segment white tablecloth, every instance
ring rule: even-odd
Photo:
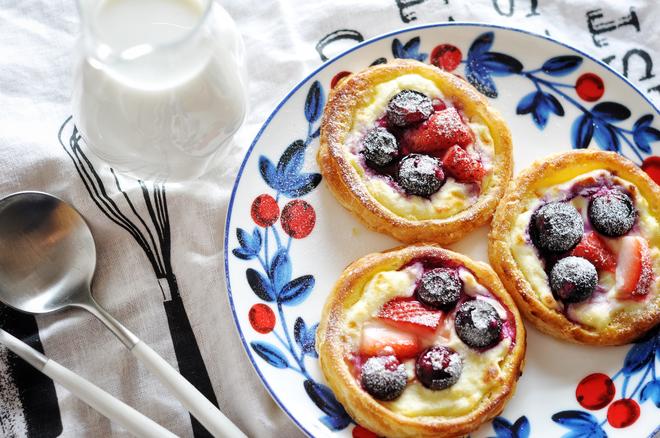
[[[79,24],[73,0],[0,0],[0,196],[26,189],[49,191],[71,202],[89,221],[97,244],[98,264],[93,293],[102,305],[174,365],[181,368],[216,397],[222,411],[251,437],[290,437],[302,435],[267,395],[248,361],[234,327],[223,282],[223,224],[231,187],[242,157],[262,122],[285,93],[323,60],[363,40],[397,28],[447,20],[488,22],[528,29],[571,43],[622,72],[654,101],[660,102],[660,71],[653,64],[660,46],[660,8],[654,0],[543,1],[535,0],[403,0],[379,1],[239,0],[222,2],[237,22],[245,40],[248,58],[250,113],[218,167],[197,182],[165,187],[165,202],[160,187],[147,186],[147,200],[138,185],[122,180],[122,187],[136,209],[134,213],[117,187],[108,167],[93,160],[88,164],[77,149],[70,122],[59,132],[70,113],[70,55]],[[82,310],[35,318],[0,309],[0,326],[32,343],[51,357],[115,395],[181,436],[194,436],[189,415],[102,325]],[[0,348],[0,436],[54,437],[123,436],[127,433],[56,385],[52,384],[15,357]],[[154,223],[147,204],[166,203],[170,221]],[[349,29],[353,39],[341,39],[317,49],[326,36],[340,29]]]

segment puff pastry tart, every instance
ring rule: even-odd
[[[489,266],[433,245],[420,245],[371,254],[356,261],[346,268],[326,302],[317,334],[317,346],[322,370],[337,398],[357,422],[381,436],[402,437],[463,436],[499,413],[512,394],[522,369],[525,350],[525,330],[513,301]]]
[[[476,227],[489,221],[511,177],[512,159],[510,131],[502,118],[479,92],[466,82],[433,66],[410,60],[398,60],[385,64],[374,66],[345,78],[334,87],[324,111],[318,159],[319,166],[331,190],[342,205],[351,211],[370,227],[405,242],[431,241],[444,244],[454,242]]]
[[[497,210],[489,238],[489,257],[492,265],[515,300],[522,313],[541,330],[559,338],[581,343],[603,345],[617,345],[630,342],[660,322],[660,188],[634,164],[616,153],[588,150],[582,150],[555,155],[533,164],[514,180]]]

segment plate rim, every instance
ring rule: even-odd
[[[660,110],[647,95],[643,92],[627,78],[607,64],[591,55],[569,44],[550,36],[537,33],[524,29],[503,25],[470,21],[456,21],[454,22],[438,22],[400,28],[376,36],[361,42],[324,62],[297,83],[280,99],[275,107],[262,124],[247,150],[234,180],[225,218],[223,246],[224,266],[224,280],[235,328],[240,338],[245,353],[258,377],[270,396],[278,406],[303,433],[310,437],[315,437],[312,433],[306,429],[288,409],[275,393],[257,365],[251,352],[240,326],[234,303],[229,274],[229,235],[232,213],[238,187],[248,161],[255,147],[272,120],[280,110],[298,90],[317,74],[335,62],[353,52],[383,39],[404,33],[434,28],[455,27],[467,27],[497,29],[511,31],[546,40],[578,53],[601,66],[622,80],[646,101],[655,112],[660,116]]]

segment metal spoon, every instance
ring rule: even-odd
[[[214,436],[244,437],[245,435],[191,384],[155,352],[98,305],[91,295],[91,285],[96,263],[96,253],[93,237],[83,218],[73,207],[56,197],[42,192],[19,192],[0,199],[0,301],[20,311],[35,314],[49,313],[72,307],[82,308],[96,316],[149,369]]]

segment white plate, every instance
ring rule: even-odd
[[[280,406],[303,431],[312,436],[366,436],[365,431],[356,427],[324,383],[314,350],[314,332],[328,291],[348,263],[370,252],[397,246],[397,241],[368,230],[337,203],[321,180],[315,159],[321,113],[333,78],[341,72],[362,70],[370,64],[403,57],[441,64],[470,80],[499,109],[509,123],[513,136],[516,171],[552,152],[587,146],[616,150],[652,172],[659,170],[660,153],[658,111],[642,93],[605,65],[586,54],[551,39],[518,30],[479,24],[450,23],[405,29],[364,42],[321,66],[292,90],[275,109],[254,140],[241,167],[232,193],[226,224],[225,265],[230,301],[244,346],[263,383]],[[660,381],[656,367],[660,352],[660,338],[657,333],[647,341],[630,346],[605,348],[571,345],[543,335],[529,327],[527,363],[516,394],[498,419],[484,425],[471,436],[520,437],[647,437],[659,429]],[[612,378],[617,391],[611,404],[598,410],[588,410],[576,400],[577,383],[592,373],[604,373]],[[451,247],[476,259],[486,261],[486,226]],[[638,406],[640,417],[626,427],[614,428],[611,423],[633,418],[626,413]],[[259,195],[262,201],[256,216],[250,213]]]

